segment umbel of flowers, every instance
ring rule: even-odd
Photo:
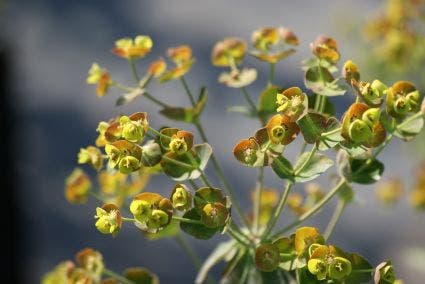
[[[211,63],[215,66],[228,69],[219,75],[218,82],[241,92],[248,105],[230,106],[228,111],[241,114],[261,125],[259,129],[237,142],[233,150],[235,159],[257,173],[257,179],[252,192],[247,192],[253,203],[250,211],[244,211],[241,202],[208,141],[208,134],[200,120],[208,97],[206,87],[200,87],[197,97],[185,79],[195,61],[191,47],[185,45],[169,48],[165,55],[172,63],[171,68],[163,58],[153,59],[141,76],[137,62],[148,56],[154,45],[149,36],[143,35],[118,40],[112,50],[115,55],[127,61],[135,83],[131,87],[117,82],[106,68],[93,63],[86,82],[97,85],[97,96],[111,95],[116,90],[121,93],[116,106],[148,100],[160,108],[159,112],[169,120],[189,124],[196,132],[170,126],[156,126],[160,121],[150,121],[148,114],[142,111],[131,114],[125,114],[100,122],[97,128],[98,136],[93,144],[81,149],[78,155],[78,163],[93,168],[97,181],[79,167],[65,181],[65,196],[70,203],[84,204],[90,196],[101,202],[94,212],[94,224],[100,233],[116,237],[115,242],[119,242],[119,233],[128,223],[139,229],[147,239],[175,238],[186,252],[191,249],[182,233],[201,240],[211,239],[218,234],[228,235],[229,239],[219,244],[199,269],[195,283],[215,282],[209,271],[221,261],[227,262],[221,278],[222,283],[315,283],[370,283],[397,283],[393,267],[388,260],[374,267],[359,254],[347,252],[327,242],[346,206],[351,206],[356,194],[355,184],[373,184],[383,175],[384,165],[377,158],[394,137],[410,142],[421,130],[424,122],[425,105],[422,96],[412,82],[400,81],[388,86],[377,79],[363,82],[359,66],[350,60],[344,63],[339,76],[338,65],[341,55],[336,39],[321,35],[311,44],[312,58],[303,61],[304,81],[305,88],[301,86],[281,87],[275,77],[276,66],[284,59],[294,53],[299,40],[290,29],[281,27],[265,27],[252,32],[252,49],[242,38],[228,37],[217,42],[212,49]],[[98,254],[76,267],[70,262],[62,263],[44,278],[43,283],[159,283],[157,278],[143,270],[130,270],[121,275],[105,269]],[[162,84],[174,80],[180,82],[189,103],[184,106],[173,106],[148,91],[153,81]],[[249,54],[269,66],[269,77],[256,101],[251,96],[247,87],[257,80],[257,70],[252,67],[244,67],[244,60]],[[305,227],[304,222],[316,214],[333,199],[338,199],[334,212],[322,235],[316,227]],[[336,118],[332,98],[347,93],[352,96],[352,102],[341,117]],[[152,175],[164,175],[174,181],[165,197],[162,189],[151,188],[148,183]],[[269,168],[283,182],[282,191],[268,187],[263,172]],[[310,182],[328,171],[336,164],[336,171],[330,177],[330,187]],[[278,221],[287,206],[295,215],[288,225],[278,228]],[[298,140],[303,144],[299,154],[292,162],[285,151]],[[414,195],[415,207],[424,208],[424,195],[419,181]],[[305,183],[306,194],[296,191],[293,185]],[[336,152],[336,163],[330,157],[330,152]],[[190,258],[197,259],[196,253],[190,251]],[[142,282],[134,275],[145,275]],[[72,279],[84,279],[90,282],[79,282]],[[212,169],[217,179],[211,179]],[[59,279],[72,282],[53,282]]]

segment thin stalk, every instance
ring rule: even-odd
[[[247,247],[251,246],[250,245],[250,243],[245,240],[243,235],[240,234],[235,231],[230,227],[227,227],[226,232],[239,243]]]
[[[135,219],[133,218],[121,217],[122,221],[127,222],[135,222]]]
[[[177,216],[172,216],[172,219],[180,222],[195,224],[201,224],[203,223],[199,220],[194,220],[190,219]]]
[[[195,189],[195,192],[198,188],[198,185],[196,184],[194,180],[189,179],[188,181],[192,187],[194,191]]]
[[[276,67],[275,63],[270,63],[270,69],[268,82],[268,86],[272,86],[273,85],[273,81],[275,72],[275,65]]]
[[[227,193],[230,197],[232,201],[232,204],[238,214],[243,222],[248,228],[248,223],[244,215],[239,203],[238,203],[233,190],[227,180],[224,174],[223,170],[214,153],[211,156],[211,160],[216,172],[218,177],[220,181]],[[195,125],[201,137],[204,142],[209,143],[203,128],[199,121],[195,121]]]
[[[340,199],[339,199],[332,216],[325,230],[323,235],[326,241],[327,241],[335,228],[346,206],[346,202],[344,200]]]
[[[264,173],[264,169],[265,168],[261,167],[258,170],[258,174],[255,189],[254,196],[253,217],[253,231],[254,233],[258,233],[259,227],[259,219],[261,207],[262,192],[263,186]]]
[[[279,202],[277,206],[274,211],[273,215],[271,217],[267,227],[263,234],[262,239],[266,239],[275,226],[277,221],[283,210],[284,206],[285,205],[290,192],[292,188],[293,184],[291,181],[288,181],[284,190],[279,200]]]
[[[306,167],[313,157],[317,150],[317,148],[315,145],[311,150],[309,154],[309,155],[305,161],[299,168],[295,170],[294,174],[295,176],[297,175]]]
[[[251,98],[246,88],[244,87],[239,88],[241,89],[247,102],[250,106],[253,112],[258,116],[258,110],[255,104]]]
[[[105,199],[99,194],[93,191],[89,191],[89,195],[90,195],[102,203],[107,203]]]
[[[123,283],[124,284],[134,284],[136,283],[132,281],[117,273],[108,269],[104,268],[102,274],[103,272],[103,275],[109,276]]]
[[[192,94],[183,76],[179,78],[181,79],[180,80],[188,96],[193,107],[195,107],[196,103]]]
[[[299,158],[304,152],[307,146],[307,143],[305,142],[304,141],[299,152],[298,157]]]
[[[233,191],[230,186],[216,157],[212,152],[211,159],[214,167],[217,173],[217,175],[224,188],[232,200],[232,204],[236,211],[240,216],[246,227],[248,227],[248,223],[244,216],[243,212],[237,200]],[[201,137],[204,142],[209,144],[208,140],[202,125],[198,118],[193,123],[197,129]],[[181,78],[181,82],[193,106],[195,106],[195,102],[192,94],[186,82],[182,76]]]
[[[111,84],[111,86],[113,86],[123,91],[127,92],[131,92],[135,89],[130,87],[129,87],[119,83],[115,81],[114,80]]]
[[[164,108],[170,107],[165,103],[163,102],[149,94],[149,93],[146,92],[142,95],[151,101],[152,102]]]
[[[302,215],[297,220],[285,227],[277,231],[272,237],[272,239],[274,239],[280,235],[297,226],[310,217],[316,214],[328,201],[332,199],[339,190],[345,185],[346,181],[345,179],[341,179],[341,181],[332,189],[328,192],[326,196],[313,206],[310,210],[306,212]]]
[[[128,59],[129,63],[133,76],[137,83],[138,85],[140,81],[140,78],[136,69],[135,63],[133,59]]]

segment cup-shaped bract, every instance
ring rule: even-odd
[[[253,166],[256,162],[258,158],[257,153],[257,152],[260,148],[256,140],[252,137],[251,138],[242,140],[234,147],[233,151],[235,158],[241,162],[241,163],[249,166]]]
[[[93,63],[90,69],[89,69],[86,81],[88,85],[89,84],[97,85],[96,90],[97,96],[102,97],[107,93],[110,86],[113,82],[111,77],[108,71],[100,66],[96,63]]]
[[[148,192],[144,192],[135,196],[132,202],[133,206],[133,211],[136,213],[135,218],[137,220],[136,225],[140,229],[151,233],[155,233],[164,228],[171,222],[173,211],[173,206],[170,200],[156,193]],[[137,205],[141,205],[143,210],[137,211]],[[137,213],[141,213],[139,212],[143,211],[141,215],[136,218]]]
[[[340,56],[338,49],[337,42],[332,38],[325,36],[321,35],[316,38],[314,42],[310,44],[310,47],[312,51],[317,58],[325,60],[333,64],[334,64],[339,60]]]
[[[252,33],[251,40],[253,45],[256,49],[264,51],[268,51],[269,50],[271,46],[275,45],[279,42],[280,38],[279,33],[279,29],[274,27],[264,27],[256,30]]]
[[[420,109],[420,95],[413,83],[406,81],[398,81],[391,86],[387,91],[386,104],[386,109],[387,113],[393,117],[402,119],[406,117],[410,114],[418,112]]]
[[[155,78],[157,78],[159,77],[166,71],[167,65],[164,59],[162,57],[152,62],[148,67],[147,73],[151,76]]]
[[[236,65],[241,63],[247,51],[247,47],[245,41],[239,38],[230,37],[216,43],[213,48],[211,56],[211,61],[214,66],[225,67],[229,66],[234,67]]]
[[[141,166],[141,159],[143,151],[141,147],[134,143],[130,142],[126,140],[119,140],[105,146],[105,151],[109,159],[108,164],[109,168],[117,168],[121,173],[128,174],[132,172],[137,171]]]
[[[213,228],[219,228],[224,227],[227,223],[230,217],[230,208],[228,208],[227,198],[224,196],[223,192],[219,189],[207,187],[204,187],[197,190],[194,197],[194,207],[195,209],[201,217],[201,221],[206,227]]]
[[[291,118],[286,115],[281,114],[277,114],[270,118],[270,119],[266,125],[267,131],[269,138],[273,144],[278,144],[287,145],[293,141],[296,137],[300,131],[299,127]]]
[[[132,60],[145,57],[151,50],[153,46],[153,41],[149,36],[143,35],[137,35],[134,39],[130,38],[124,38],[120,39],[115,42],[115,46],[111,51],[117,56]]]
[[[97,147],[91,146],[89,146],[85,148],[81,148],[79,153],[78,154],[78,163],[81,164],[88,164],[95,169],[95,170],[100,171],[103,166],[103,156],[101,151]]]
[[[159,284],[159,280],[157,275],[154,274],[150,271],[144,268],[138,267],[131,267],[126,269],[123,273],[124,276],[133,283],[136,284]]]
[[[122,217],[119,209],[116,205],[112,204],[105,204],[101,207],[97,207],[96,212],[95,219],[97,219],[95,226],[101,233],[106,234],[110,234],[115,237],[119,232],[121,228],[122,224]]]
[[[87,200],[89,192],[92,186],[90,179],[82,169],[76,168],[67,178],[65,181],[65,197],[67,201],[74,204],[78,204],[85,203]]]
[[[290,29],[288,28],[283,27],[279,28],[279,34],[284,43],[295,46],[299,45],[299,40],[295,33]]]
[[[79,267],[84,269],[97,281],[99,281],[102,276],[103,270],[104,270],[104,266],[102,254],[98,251],[96,251],[91,248],[85,248],[77,253],[75,257],[77,263]]]
[[[191,67],[196,60],[192,57],[192,50],[190,46],[186,45],[183,45],[175,47],[169,48],[167,51],[167,55],[176,66],[172,68],[163,73],[159,78],[159,82],[166,82],[170,80],[174,80],[180,78],[190,71]]]
[[[294,244],[295,250],[299,256],[300,256],[306,253],[311,245],[316,243],[317,244],[323,244],[324,240],[322,236],[316,228],[312,227],[301,227],[296,230]]]
[[[171,193],[170,199],[172,203],[174,208],[180,211],[185,211],[192,207],[192,197],[190,192],[187,187],[183,184],[176,184],[173,189]]]
[[[380,111],[377,109],[369,108],[365,103],[353,103],[344,115],[342,121],[341,135],[348,141],[357,145],[362,145],[369,148],[377,147],[385,141],[386,133],[385,128],[379,120]]]
[[[334,257],[329,265],[329,277],[332,279],[340,280],[345,277],[351,274],[352,269],[351,262],[345,258],[341,257]]]
[[[261,244],[256,248],[255,255],[255,264],[257,268],[261,271],[267,272],[271,272],[277,269],[278,266],[280,261],[280,256],[278,248],[273,244],[263,243],[265,244]]]
[[[276,95],[276,103],[278,106],[277,111],[289,117],[292,121],[296,121],[303,117],[307,113],[308,109],[308,99],[306,94],[302,92],[301,88],[295,87],[291,87]]]
[[[148,131],[149,127],[148,115],[144,112],[137,112],[127,116],[121,116],[112,121],[107,128],[104,133],[105,139],[110,143],[122,139],[124,139],[130,142],[139,143],[143,139],[146,132]]]
[[[239,69],[235,69],[228,72],[225,72],[221,73],[218,79],[219,83],[225,84],[227,86],[233,88],[240,88],[245,87],[249,85],[255,81],[257,77],[257,70],[253,68],[244,68],[240,70]]]
[[[44,275],[41,281],[41,284],[57,284],[68,283],[69,277],[72,272],[75,268],[75,264],[71,261],[67,260],[62,262],[58,264],[55,268]]]
[[[165,128],[160,131],[161,135],[160,136],[160,141],[161,145],[165,150],[170,151],[175,154],[180,155],[184,154],[188,151],[193,148],[194,137],[192,133],[184,130],[180,130],[176,128]]]

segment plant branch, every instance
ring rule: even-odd
[[[335,228],[347,204],[345,200],[341,199],[339,199],[332,216],[325,230],[323,235],[326,241],[327,241]]]

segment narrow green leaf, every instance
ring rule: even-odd
[[[293,168],[291,164],[287,159],[282,156],[278,156],[277,158],[273,159],[271,166],[274,172],[282,179],[286,179],[293,180]]]

